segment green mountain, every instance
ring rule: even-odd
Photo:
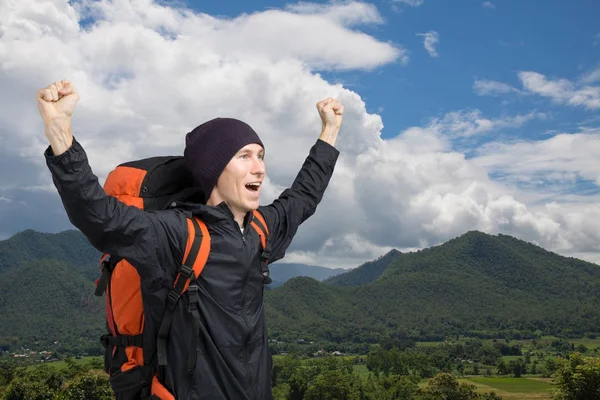
[[[42,260],[52,260],[58,262],[65,263],[74,267],[90,279],[95,279],[99,271],[98,264],[100,253],[91,246],[83,234],[75,230],[70,230],[54,234],[37,232],[32,230],[25,230],[4,241],[0,241],[0,273],[7,270],[21,265],[26,262]]]
[[[36,260],[38,261],[27,261],[18,266],[0,274],[0,319],[2,323],[2,329],[0,333],[0,351],[15,350],[21,346],[30,347],[31,349],[57,351],[77,349],[81,352],[99,352],[98,338],[104,333],[102,322],[103,312],[103,299],[94,296],[94,284],[71,265],[62,262]]]
[[[345,269],[339,268],[334,269],[330,268],[294,263],[281,263],[277,262],[270,266],[270,276],[273,282],[267,286],[271,289],[273,289],[282,285],[288,280],[299,276],[310,277],[320,281],[322,281],[347,271]]]
[[[372,342],[389,337],[410,337],[422,340],[434,340],[458,334],[468,334],[481,337],[522,336],[538,334],[580,335],[600,331],[600,316],[597,312],[600,306],[600,269],[598,265],[558,255],[526,242],[504,235],[493,236],[477,232],[470,232],[438,246],[399,256],[386,267],[378,278],[364,285],[348,287],[333,287],[305,278],[294,278],[280,288],[265,294],[270,333],[273,337],[290,340],[300,337],[311,340],[324,339],[336,342]],[[343,275],[333,279],[343,279]]]
[[[335,286],[357,286],[370,283],[376,280],[392,262],[393,262],[403,254],[397,250],[394,249],[374,261],[367,262],[356,268],[344,273],[337,275],[325,280],[325,283]]]
[[[526,242],[504,235],[494,236],[477,232],[469,232],[441,245],[410,253],[391,252],[376,260],[321,282],[322,276],[291,278],[281,286],[265,291],[265,305],[271,338],[290,342],[300,339],[341,343],[372,343],[392,337],[407,337],[419,340],[435,340],[458,334],[486,337],[517,337],[537,334],[578,335],[600,332],[600,297],[600,269],[598,265],[558,255]],[[0,242],[0,350],[14,350],[23,344],[42,350],[52,346],[91,351],[99,348],[97,338],[104,330],[102,299],[94,297],[92,279],[98,276],[97,260],[99,255],[79,232],[71,231],[51,235],[26,231]],[[292,272],[290,266],[273,264],[273,271]],[[331,272],[313,268],[311,273]]]

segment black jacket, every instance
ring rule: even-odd
[[[176,310],[167,348],[168,364],[165,373],[165,383],[178,399],[232,399],[271,399],[271,357],[268,350],[263,301],[264,286],[260,266],[260,239],[250,226],[248,217],[242,234],[229,209],[224,203],[217,206],[197,204],[180,204],[169,210],[147,212],[128,206],[106,195],[89,165],[84,149],[75,139],[72,147],[62,155],[54,156],[50,148],[45,152],[46,161],[69,218],[99,251],[124,258],[136,267],[141,278],[142,292],[152,293],[172,287],[174,270],[181,264],[188,235],[186,215],[189,211],[207,224],[211,237],[211,251],[207,264],[197,282],[199,289],[198,306],[202,320],[196,366],[193,376],[186,373],[189,337],[192,325],[189,314],[180,304]],[[287,189],[272,204],[258,208],[267,222],[272,248],[270,263],[283,257],[300,224],[314,213],[331,178],[339,153],[334,147],[321,140],[316,141],[291,187]],[[164,310],[164,304],[154,304],[147,311],[146,323],[153,323],[152,313]]]

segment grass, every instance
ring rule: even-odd
[[[363,379],[367,378],[370,372],[369,371],[366,366],[367,365],[362,364],[358,364],[353,366],[355,372],[357,372]]]
[[[59,361],[54,361],[43,363],[38,363],[30,365],[26,368],[34,368],[41,365],[47,365],[54,368],[61,369],[67,369],[67,363],[63,360]],[[85,364],[95,359],[96,359],[103,365],[103,356],[87,356],[77,359],[78,358],[73,358],[76,364]]]
[[[544,400],[551,399],[551,395],[550,391],[553,387],[549,380],[538,378],[533,378],[485,377],[471,377],[467,378],[459,379],[459,382],[465,382],[476,386],[478,392],[482,393],[487,392],[494,392],[505,400]]]
[[[486,377],[476,377],[467,379],[470,381],[492,387],[496,389],[508,392],[529,393],[547,392],[554,386],[550,383],[543,381],[525,378],[512,378],[508,377],[504,378]]]

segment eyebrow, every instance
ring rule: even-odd
[[[245,154],[252,154],[255,153],[251,150],[247,149],[242,149],[236,154],[240,155]],[[261,155],[263,155],[263,157],[265,153],[264,149],[262,149],[256,154]]]

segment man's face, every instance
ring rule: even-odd
[[[259,144],[249,144],[242,148],[230,161],[221,174],[214,190],[217,192],[212,194],[217,196],[226,203],[235,215],[244,215],[249,211],[257,209],[259,205],[260,189],[265,174],[264,157],[264,150]]]

